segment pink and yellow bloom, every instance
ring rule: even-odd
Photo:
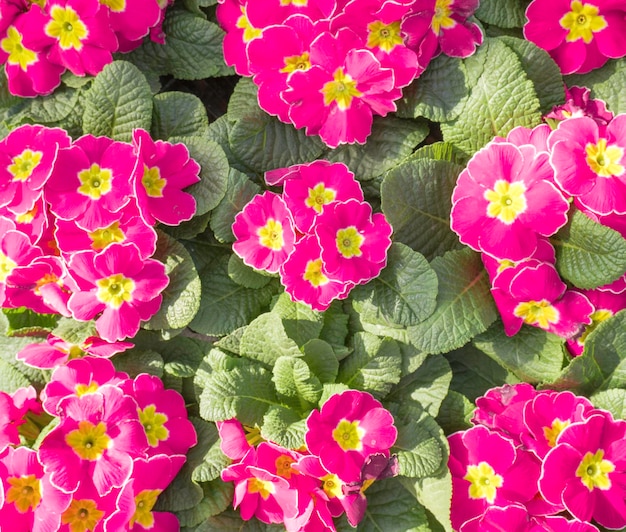
[[[614,117],[613,113],[608,110],[604,101],[599,99],[592,99],[590,95],[591,91],[585,87],[573,86],[569,88],[565,86],[565,104],[554,107],[551,112],[544,116],[550,123],[559,122],[566,119],[584,116],[588,116],[592,118],[601,126],[606,126]]]

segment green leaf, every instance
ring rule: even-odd
[[[611,283],[623,275],[626,270],[626,239],[617,231],[593,221],[579,211],[574,210],[567,225],[560,230],[552,240],[556,250],[557,268],[561,276],[579,288],[588,289]]]
[[[181,532],[214,532],[218,531],[223,532],[284,532],[284,526],[278,525],[268,525],[256,519],[251,519],[248,521],[243,521],[238,510],[229,509],[216,516],[210,518],[202,524],[192,530],[188,529],[181,529]]]
[[[28,116],[34,123],[43,124],[53,124],[61,121],[65,119],[77,109],[79,96],[79,91],[71,88],[61,86],[50,95],[45,97],[38,97],[31,100],[30,105],[26,112]]]
[[[211,217],[210,226],[218,240],[222,242],[233,242],[235,239],[232,230],[232,225],[236,216],[254,197],[261,190],[259,186],[251,181],[246,175],[236,170],[231,168],[228,175],[226,187],[226,194],[214,210]]]
[[[594,406],[609,411],[615,419],[622,419],[626,420],[626,389],[621,389],[613,388],[611,389],[605,390],[592,395],[590,399]]]
[[[219,257],[200,272],[201,286],[201,296],[200,307],[190,326],[194,331],[208,335],[220,336],[228,334],[240,327],[246,325],[261,313],[269,304],[275,289],[273,283],[259,289],[245,288],[231,280],[228,274],[228,255]]]
[[[272,367],[280,357],[300,357],[301,353],[295,341],[288,337],[281,319],[279,315],[270,311],[259,316],[252,321],[243,333],[240,344],[240,355],[261,362],[267,366]]]
[[[430,259],[443,254],[449,250],[462,248],[457,236],[450,228],[451,195],[462,167],[450,162],[425,159],[414,159],[395,168],[385,176],[381,188],[382,210],[394,230],[394,241],[403,243]]]
[[[161,378],[163,375],[164,362],[162,357],[158,352],[150,350],[133,349],[116,355],[113,360],[116,370],[128,373],[131,378],[133,378],[141,373],[148,373]]]
[[[171,74],[174,78],[192,80],[196,80],[225,75],[232,73],[232,69],[226,67],[223,60],[222,45],[224,33],[216,24],[200,16],[195,15],[185,10],[173,9],[168,9],[162,29],[167,36],[166,45],[158,44],[148,39],[144,40],[142,46],[125,56],[143,69],[150,70],[160,75]]]
[[[19,308],[3,308],[2,311],[7,320],[7,327],[4,332],[8,337],[35,337],[34,340],[38,337],[45,338],[49,332],[53,330],[59,319],[59,315],[53,314],[40,314],[24,307]]]
[[[273,369],[273,379],[276,389],[277,397],[284,402],[295,408],[307,412],[312,409],[319,400],[322,393],[322,384],[315,374],[313,374],[307,364],[303,359],[290,356],[284,356],[277,359]]]
[[[418,501],[435,517],[446,532],[452,532],[452,526],[450,521],[452,490],[452,479],[449,470],[446,470],[443,475],[435,477],[428,477],[415,482],[414,487]]]
[[[154,258],[165,264],[167,274],[170,280],[168,285],[162,293],[163,300],[158,312],[143,326],[148,329],[178,329],[186,327],[192,320],[198,311],[200,304],[201,283],[192,259],[185,247],[174,239],[158,230],[157,246]]]
[[[458,431],[466,430],[473,425],[470,421],[476,406],[464,395],[453,390],[449,390],[448,394],[442,403],[438,414],[436,418],[437,423],[440,425],[446,434],[451,434]]]
[[[415,325],[428,317],[435,310],[438,283],[437,276],[424,257],[403,244],[397,242],[392,244],[388,252],[387,266],[381,271],[380,275],[365,285],[361,285],[354,288],[351,295],[355,309],[361,314],[362,319],[375,323],[380,317],[392,323],[404,326]]]
[[[212,516],[218,515],[232,505],[234,490],[234,484],[230,482],[223,482],[220,478],[202,485],[203,497],[199,503],[188,509],[176,512],[178,518],[181,526],[195,526],[202,523]]]
[[[319,338],[329,343],[334,348],[338,346],[344,347],[349,330],[348,329],[349,316],[343,312],[340,301],[335,301],[330,306],[323,314],[324,325],[320,333]]]
[[[481,0],[479,7],[474,15],[482,21],[488,24],[498,26],[502,28],[515,28],[522,27],[526,21],[525,15],[526,3],[518,0]]]
[[[600,69],[595,69],[586,74],[565,76],[565,81],[568,87],[576,85],[591,88],[591,98],[603,100],[607,105],[609,110],[615,114],[626,113],[626,94],[622,89],[626,84],[626,59],[622,58],[616,60],[610,61]]]
[[[235,121],[244,119],[251,113],[253,114],[259,111],[258,96],[258,88],[251,78],[245,77],[241,77],[238,81],[228,101],[227,116],[229,121]]]
[[[229,259],[228,268],[228,276],[236,283],[247,288],[261,288],[265,286],[271,281],[272,277],[263,272],[246,265],[240,257],[234,254],[232,254]]]
[[[454,121],[442,123],[441,128],[445,141],[453,143],[468,156],[476,152],[495,136],[504,136],[516,126],[533,127],[541,122],[540,104],[532,83],[528,78],[516,54],[502,42],[497,39],[486,38],[484,43],[474,55],[465,60],[469,80],[471,84],[470,95],[461,113]]]
[[[563,339],[536,327],[522,327],[518,333],[510,337],[506,335],[501,322],[497,321],[484,333],[474,338],[474,345],[522,380],[534,384],[554,380],[560,373],[563,366]]]
[[[165,363],[164,369],[166,373],[177,377],[186,378],[194,377],[197,370],[204,356],[209,344],[202,346],[198,341],[182,336],[177,336],[168,341],[161,341],[157,349],[163,356]]]
[[[2,359],[0,359],[0,391],[12,394],[19,388],[29,386],[31,383],[29,379],[14,366]]]
[[[153,116],[151,132],[152,138],[166,140],[172,137],[194,136],[205,137],[208,133],[208,119],[205,107],[201,100],[192,94],[175,91],[171,91],[155,95],[154,99]]]
[[[241,338],[247,326],[242,327],[237,329],[228,335],[221,338],[214,343],[215,346],[235,354],[240,355],[240,346]]]
[[[316,377],[323,383],[333,383],[336,379],[339,367],[339,362],[330,344],[322,340],[316,339],[312,339],[302,346],[302,350],[304,354],[303,359]]]
[[[262,437],[285,447],[293,449],[301,448],[304,444],[304,436],[306,432],[306,420],[301,418],[296,412],[291,409],[281,405],[274,405],[269,408],[264,417],[261,432]]]
[[[59,320],[56,326],[52,331],[53,334],[71,344],[80,345],[88,338],[93,336],[97,336],[97,332],[95,326],[95,321],[90,321],[84,322],[62,317]]]
[[[375,398],[382,399],[387,395],[394,385],[400,381],[402,362],[402,356],[397,342],[389,338],[381,338],[365,332],[355,334],[353,338],[353,352],[341,362],[337,380],[354,389],[362,390],[371,393]]]
[[[323,315],[313,310],[308,306],[301,303],[292,301],[287,293],[282,293],[278,298],[272,309],[272,312],[278,314],[282,320],[283,325],[287,335],[296,342],[298,346],[302,346],[310,340],[318,338],[323,327]]]
[[[137,67],[126,61],[114,61],[103,68],[86,94],[83,121],[84,134],[88,133],[98,136],[107,136],[120,141],[131,142],[133,129],[141,128],[149,131],[151,127],[153,103],[151,90],[144,76]]]
[[[469,96],[469,92],[466,80],[466,69],[464,64],[460,59],[441,54],[430,62],[426,71],[403,90],[403,97],[398,103],[398,115],[402,117],[411,118],[422,116],[433,121],[442,122],[453,120],[459,116]]]
[[[490,291],[488,276],[484,269],[479,255],[468,249],[460,251],[451,251],[433,260],[432,265],[439,279],[439,292],[437,298],[437,307],[432,315],[424,321],[407,329],[411,343],[421,350],[434,354],[447,352],[462,346],[478,334],[483,333],[498,316]]]
[[[207,482],[220,478],[221,470],[231,464],[231,460],[221,452],[219,434],[215,425],[197,417],[190,417],[190,421],[193,423],[198,439],[198,443],[193,449],[194,465],[191,477],[193,481],[200,482]]]

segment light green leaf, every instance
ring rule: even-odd
[[[230,334],[219,339],[214,345],[231,353],[239,355],[240,353],[240,344],[241,338],[247,326],[243,326],[235,330]]]
[[[61,317],[52,332],[55,336],[59,337],[69,343],[79,345],[83,343],[87,338],[98,335],[95,327],[95,321],[90,321],[84,322]]]
[[[528,78],[516,54],[499,40],[486,38],[484,43],[474,55],[465,60],[470,82],[470,95],[461,113],[454,121],[442,123],[441,128],[445,140],[454,144],[469,157],[496,136],[504,136],[516,126],[532,127],[541,123],[540,105],[532,83]]]
[[[2,359],[0,359],[0,391],[12,394],[19,388],[28,386],[31,384],[30,380],[13,365]]]
[[[452,526],[450,521],[452,490],[452,478],[448,469],[443,475],[435,477],[428,477],[423,479],[419,479],[414,485],[418,501],[435,517],[446,532],[452,532]]]
[[[234,484],[230,482],[223,482],[220,478],[201,485],[203,495],[202,499],[195,505],[188,509],[175,512],[178,518],[181,526],[189,527],[199,525],[211,517],[219,514],[231,506],[234,493]]]
[[[332,383],[335,381],[339,367],[339,363],[335,354],[330,344],[322,340],[316,339],[312,339],[302,346],[302,350],[304,354],[303,359],[311,370],[319,379],[323,383]]]
[[[132,131],[136,128],[141,128],[149,131],[151,127],[153,103],[151,90],[144,76],[136,66],[126,61],[114,61],[103,68],[86,94],[83,121],[83,129],[85,134],[89,133],[98,136],[107,136],[117,140],[128,142],[132,141]]]
[[[381,271],[380,275],[365,285],[361,285],[354,288],[351,295],[355,309],[360,313],[363,320],[376,323],[380,318],[402,326],[414,325],[426,319],[435,309],[438,282],[436,274],[424,257],[403,244],[397,242],[392,244],[388,252],[387,266]]]
[[[352,345],[354,351],[341,362],[337,380],[347,385],[351,388],[368,392],[378,399],[384,398],[395,384],[399,382],[401,373],[402,357],[397,342],[389,338],[381,338],[365,332],[354,334]]]
[[[453,390],[449,390],[448,394],[442,403],[438,414],[436,418],[437,423],[440,425],[446,434],[451,434],[455,432],[468,429],[472,426],[470,421],[476,406],[464,395]]]
[[[450,228],[451,195],[462,167],[447,161],[438,161],[427,159],[414,159],[395,168],[385,176],[381,188],[381,203],[383,212],[394,229],[394,241],[403,243],[430,259],[442,254],[449,250],[462,248],[457,236]]]
[[[323,392],[319,402],[320,409],[328,399],[332,396],[336,394],[340,394],[349,389],[349,387],[342,383],[325,383],[323,386]]]
[[[228,276],[236,283],[247,288],[261,288],[265,286],[271,281],[272,277],[262,271],[256,270],[249,266],[247,266],[239,256],[232,254],[229,259],[228,268]]]
[[[403,90],[403,97],[398,103],[398,115],[402,117],[411,118],[422,116],[433,121],[442,122],[455,119],[461,112],[469,95],[466,79],[466,69],[464,63],[458,58],[454,58],[441,54],[430,62],[426,71]]]
[[[304,436],[306,432],[306,420],[301,418],[296,412],[291,409],[281,405],[274,405],[269,408],[264,417],[261,432],[262,437],[288,448],[295,449],[302,447],[304,444]]]
[[[275,385],[278,398],[297,410],[308,412],[318,402],[322,392],[322,384],[315,374],[313,374],[307,364],[303,359],[290,356],[284,356],[277,359],[273,368],[273,375],[272,379]]]
[[[615,419],[622,419],[626,420],[626,389],[620,388],[621,389],[614,388],[605,390],[592,395],[590,399],[594,406],[609,411]]]
[[[261,315],[254,319],[245,330],[241,338],[240,347],[240,355],[260,362],[271,368],[281,356],[292,357],[298,357],[302,355],[295,341],[288,337],[281,319],[279,315],[270,311]]]
[[[588,289],[611,283],[623,275],[626,270],[626,239],[617,231],[593,221],[579,211],[574,210],[567,225],[559,231],[552,241],[555,246],[557,260],[556,265],[561,276],[579,288]]]
[[[162,357],[158,352],[150,350],[132,349],[131,350],[118,354],[112,359],[116,370],[128,373],[131,378],[133,378],[141,373],[148,373],[161,378],[163,375],[164,362]]]
[[[485,331],[497,317],[497,312],[491,295],[488,277],[478,254],[467,249],[460,251],[451,251],[433,260],[432,265],[439,279],[439,292],[437,298],[437,307],[432,315],[422,323],[407,328],[411,343],[421,350],[434,354],[447,352],[462,346],[478,334]]]
[[[9,337],[33,337],[33,341],[37,341],[36,337],[45,338],[49,332],[53,330],[57,323],[60,316],[55,314],[40,314],[24,307],[19,308],[3,308],[2,311],[7,321],[7,326],[3,333]]]
[[[622,89],[626,84],[626,59],[622,58],[609,62],[601,68],[582,75],[571,75],[566,77],[565,81],[568,87],[575,86],[587,87],[591,89],[591,97],[597,99],[603,100],[607,105],[609,110],[615,114],[626,113],[626,93]]]
[[[200,300],[201,284],[191,256],[182,244],[159,230],[158,233],[157,249],[153,257],[165,264],[167,274],[170,280],[169,284],[162,293],[163,300],[158,312],[143,326],[148,329],[179,329],[188,325],[196,314],[200,306]]]
[[[284,328],[288,336],[296,342],[298,346],[302,346],[310,340],[318,338],[323,327],[323,315],[313,310],[308,306],[301,303],[292,301],[287,293],[282,293],[272,308],[272,312],[278,314],[282,320]]]
[[[522,27],[526,21],[525,14],[526,3],[518,0],[481,0],[479,7],[474,15],[482,21],[488,24],[498,26],[502,28],[515,28]]]
[[[171,91],[155,95],[154,100],[151,134],[154,139],[168,140],[172,137],[194,136],[207,137],[209,124],[206,110],[201,100],[192,94],[175,91]]]

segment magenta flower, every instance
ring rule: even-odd
[[[130,200],[132,190],[131,181],[137,161],[132,148],[129,144],[113,140],[106,137],[95,137],[91,135],[85,135],[74,142],[71,147],[60,149],[54,169],[46,187],[46,198],[54,215],[64,220],[73,220],[87,231],[91,231],[108,226],[119,219],[118,213]]]
[[[521,449],[516,449],[512,441],[482,426],[476,426],[465,431],[455,433],[448,437],[450,448],[449,466],[452,477],[452,504],[451,519],[454,529],[460,529],[464,523],[481,515],[491,506],[504,507],[516,503],[524,505],[537,495],[537,483],[540,473],[540,465],[537,459],[530,453]]]
[[[522,126],[516,126],[507,134],[506,138],[496,137],[491,141],[495,143],[507,142],[519,147],[530,145],[534,146],[536,152],[549,152],[547,144],[548,137],[552,130],[548,124],[541,124],[540,125],[530,128]]]
[[[235,417],[229,420],[217,421],[216,424],[220,438],[220,448],[225,455],[232,460],[237,462],[241,460],[252,447],[251,443],[248,441],[245,429],[242,425]]]
[[[539,484],[542,495],[550,502],[563,505],[577,519],[588,522],[593,519],[602,526],[612,529],[620,529],[626,526],[626,451],[626,421],[616,421],[607,413],[597,413],[581,422],[570,424],[560,435],[556,446],[546,455]]]
[[[135,183],[135,192],[139,209],[144,220],[150,225],[154,225],[156,221],[169,225],[177,225],[192,218],[196,210],[196,203],[194,197],[183,189],[199,181],[200,166],[191,158],[185,145],[181,143],[174,144],[164,141],[154,141],[148,132],[137,128],[133,133],[133,145],[138,154],[139,160]]]
[[[9,228],[5,228],[4,230],[14,229],[28,236],[31,242],[39,247],[47,254],[58,255],[56,245],[50,245],[54,240],[54,238],[51,227],[52,226],[51,217],[43,197],[43,188],[39,196],[36,200],[33,208],[22,213],[13,213],[5,207],[0,207],[0,216],[5,222],[10,221],[13,227]]]
[[[14,230],[9,230],[0,237],[0,307],[5,303],[5,294],[6,286],[10,280],[11,274],[16,267],[28,265],[35,259],[41,256],[42,252],[39,248],[32,245],[28,237],[22,233]]]
[[[68,494],[77,489],[84,478],[91,478],[99,495],[105,495],[113,489],[123,486],[129,479],[132,473],[133,459],[143,457],[147,446],[145,432],[139,420],[135,401],[113,385],[101,386],[96,392],[64,398],[58,405],[59,424],[44,437],[39,449],[39,457],[45,469],[51,476],[51,483]]]
[[[548,143],[551,150],[551,163],[555,170],[555,180],[561,189],[572,196],[586,208],[600,216],[612,213],[626,214],[626,115],[617,115],[605,128],[589,117],[572,118],[559,123],[558,127],[550,136]]]
[[[452,198],[451,226],[462,242],[477,251],[481,251],[498,258],[518,261],[530,257],[537,248],[538,235],[549,236],[555,233],[566,223],[569,204],[553,183],[553,171],[549,163],[548,154],[544,152],[537,152],[531,145],[519,147],[505,142],[492,142],[475,154],[459,176]]]
[[[313,410],[307,419],[307,431],[305,435],[305,443],[310,453],[318,456],[323,467],[331,474],[336,474],[343,482],[358,482],[361,478],[361,469],[371,454],[382,453],[388,456],[389,450],[395,442],[397,433],[392,415],[375,399],[369,393],[353,390],[331,396],[324,404],[320,410]]]
[[[116,502],[121,490],[121,489],[112,489],[108,494],[101,496],[96,489],[91,478],[82,478],[79,487],[71,495],[71,501],[68,507],[61,515],[61,525],[58,531],[61,532],[90,531],[99,532],[105,530],[104,524],[118,508]]]
[[[593,118],[600,126],[606,126],[613,119],[614,115],[606,108],[606,104],[603,100],[590,98],[590,89],[584,87],[573,86],[569,88],[565,87],[565,104],[554,107],[551,112],[543,117],[550,120],[561,121],[571,118],[586,116]]]
[[[143,38],[149,34],[151,29],[160,21],[162,13],[160,3],[156,0],[143,1],[137,0],[107,0],[106,2],[102,2],[102,6],[108,11],[109,24],[116,36],[119,44],[118,52],[127,52],[139,46]]]
[[[96,328],[102,339],[112,342],[135,336],[142,320],[147,320],[157,312],[163,299],[161,293],[169,283],[163,263],[150,259],[143,260],[137,247],[133,244],[123,244],[113,243],[100,252],[86,251],[75,254],[71,259],[68,267],[70,274],[75,280],[80,290],[73,293],[68,302],[68,306],[74,318],[83,321],[87,321],[96,318]]]
[[[536,261],[554,264],[556,260],[555,255],[555,250],[550,241],[549,238],[540,236],[537,240],[537,247],[530,257],[519,261],[513,261],[506,259],[499,259],[491,256],[485,253],[480,254],[482,261],[489,275],[491,282],[503,271],[508,268],[518,267],[521,263]]]
[[[523,28],[525,38],[548,51],[560,68],[563,74],[584,73],[604,65],[609,58],[618,58],[626,55],[626,9],[623,3],[612,0],[532,0],[526,11],[527,22]]]
[[[291,214],[281,196],[271,192],[267,191],[254,197],[235,218],[232,228],[236,240],[233,244],[233,250],[247,265],[259,270],[263,270],[273,273],[277,273],[281,265],[293,250],[296,238]]]
[[[25,413],[24,409],[17,406],[12,396],[6,392],[0,391],[0,457],[9,445],[20,445],[19,427],[25,422],[24,417]],[[0,490],[0,495],[2,494],[2,490]]]
[[[395,100],[401,97],[401,91],[396,87],[392,69],[383,68],[372,52],[363,48],[362,42],[355,33],[343,27],[334,36],[327,32],[321,34],[311,43],[310,61],[312,65],[308,70],[293,72],[287,81],[289,88],[281,94],[290,106],[289,117],[296,128],[306,128],[306,135],[319,135],[324,143],[333,148],[344,143],[364,143],[370,134],[374,115],[384,116],[396,110]]]

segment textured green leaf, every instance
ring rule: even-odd
[[[242,521],[239,510],[229,509],[216,516],[210,518],[202,524],[193,529],[181,529],[181,532],[214,532],[218,531],[223,532],[284,532],[284,526],[278,525],[268,525],[256,519],[252,519],[248,521]]]
[[[141,373],[148,373],[161,378],[163,375],[164,362],[162,357],[158,352],[150,350],[133,349],[116,355],[113,360],[114,365],[117,370],[128,373],[131,378],[133,378]]]
[[[196,215],[191,220],[183,222],[176,226],[169,226],[161,225],[161,229],[169,235],[177,240],[188,240],[193,239],[207,230],[210,219],[210,212],[203,215]]]
[[[433,311],[436,305],[436,299],[438,282],[436,274],[424,257],[403,244],[395,242],[388,251],[387,266],[381,271],[380,275],[365,285],[361,285],[354,288],[351,295],[355,309],[361,314],[362,319],[375,323],[381,317],[395,324],[405,326],[414,325],[426,319]]]
[[[293,406],[297,410],[308,411],[312,409],[319,400],[322,392],[322,385],[318,377],[314,374],[303,359],[290,356],[284,356],[277,359],[273,368],[273,381],[275,385],[278,398],[288,404]]]
[[[579,288],[588,289],[611,283],[623,275],[626,270],[626,239],[617,231],[593,221],[579,211],[574,210],[567,225],[558,232],[552,240],[556,250],[557,268],[561,276]]]
[[[95,322],[93,321],[84,322],[61,317],[52,332],[56,336],[64,340],[69,343],[78,345],[83,343],[88,338],[92,336],[97,336],[97,332],[95,326]]]
[[[255,113],[259,110],[258,97],[258,88],[250,77],[241,77],[238,81],[228,102],[227,115],[229,121],[236,121],[244,118],[251,113]]]
[[[474,345],[522,380],[534,384],[553,380],[558,377],[563,366],[563,339],[536,327],[523,327],[518,333],[511,337],[506,335],[501,322],[497,321],[484,333],[474,338]]]
[[[476,152],[495,136],[504,136],[516,126],[533,127],[541,122],[540,104],[532,83],[528,78],[516,54],[502,42],[496,39],[486,39],[483,45],[478,48],[476,54],[465,60],[469,80],[477,80],[471,85],[470,95],[461,113],[454,121],[442,123],[441,128],[445,140],[454,144],[468,156]]]
[[[294,410],[281,405],[274,405],[269,408],[264,417],[261,432],[262,437],[285,447],[295,449],[302,447],[304,444],[304,436],[306,432],[306,420],[301,418]]]
[[[169,284],[162,293],[163,300],[159,310],[144,326],[149,329],[179,329],[188,325],[196,314],[200,306],[200,300],[201,284],[191,256],[182,244],[159,230],[158,235],[157,247],[154,258],[164,263],[166,267],[166,272],[170,280]]]
[[[195,526],[202,523],[212,516],[218,515],[232,505],[234,490],[234,484],[229,482],[223,482],[220,478],[201,485],[203,494],[202,500],[197,504],[186,510],[178,511],[176,514],[180,522],[181,526]]]
[[[284,356],[291,357],[300,357],[301,353],[295,341],[288,337],[279,314],[269,312],[259,316],[252,321],[243,333],[240,344],[240,355],[260,362],[271,367],[279,358]]]
[[[61,121],[65,119],[72,113],[76,111],[78,104],[79,92],[78,90],[62,86],[46,97],[39,97],[32,99],[26,113],[34,123],[43,124],[53,124]]]
[[[341,302],[336,301],[323,313],[324,325],[319,337],[330,344],[334,348],[337,346],[344,346],[349,331],[348,326],[349,316],[342,311]]]
[[[164,369],[166,373],[178,377],[185,378],[194,377],[197,370],[210,344],[202,345],[193,339],[182,336],[177,336],[168,341],[161,341],[157,349],[163,356],[165,363]]]
[[[339,367],[339,363],[335,354],[330,344],[322,340],[316,339],[312,339],[302,346],[302,350],[304,354],[303,359],[311,370],[319,379],[323,383],[331,383],[335,381]]]
[[[209,125],[206,110],[201,100],[192,94],[174,91],[157,94],[154,99],[153,115],[151,133],[153,138],[167,140],[173,137],[193,136],[206,137]]]
[[[462,346],[475,336],[485,331],[498,316],[490,293],[488,276],[477,253],[467,249],[460,251],[451,251],[433,260],[432,265],[439,279],[439,292],[437,298],[437,307],[432,315],[420,324],[408,328],[409,339],[419,349],[433,354],[447,352]]]
[[[452,479],[449,470],[446,470],[443,475],[435,477],[428,477],[415,482],[414,487],[418,501],[437,519],[445,532],[452,532],[452,526],[450,521],[452,489]]]
[[[626,420],[626,389],[620,388],[621,389],[614,388],[605,390],[592,395],[590,399],[594,406],[611,412],[615,419],[622,419]]]
[[[228,277],[228,256],[221,256],[202,270],[200,275],[202,290],[200,307],[190,326],[194,331],[204,334],[218,336],[226,335],[238,328],[246,325],[262,312],[269,304],[275,289],[273,283],[259,289],[250,289],[237,284]]]
[[[442,403],[438,414],[436,418],[437,423],[440,425],[446,434],[451,434],[455,432],[468,429],[472,426],[470,420],[473,414],[475,406],[466,396],[453,390],[449,390],[449,392]]]
[[[284,328],[288,336],[296,342],[298,346],[302,346],[310,340],[318,338],[323,327],[323,315],[313,310],[308,306],[298,302],[291,301],[289,294],[283,293],[278,297],[271,311],[277,314],[281,317]]]
[[[228,335],[221,338],[214,343],[215,346],[230,352],[231,353],[239,355],[240,353],[240,344],[241,338],[247,326],[242,327],[237,329]]]
[[[8,393],[13,393],[19,388],[29,386],[31,383],[29,379],[14,366],[2,359],[0,359],[0,391]]]
[[[405,244],[430,259],[452,249],[462,248],[457,236],[450,228],[451,195],[462,167],[450,162],[425,159],[415,159],[399,166],[388,173],[384,179],[381,187],[382,209],[388,220],[394,229],[394,240]]]
[[[565,78],[567,86],[570,87],[574,85],[591,88],[591,98],[601,99],[605,101],[610,111],[617,114],[626,112],[626,92],[622,90],[626,83],[626,59],[622,58],[609,62],[601,68],[582,75],[570,75]]]
[[[208,482],[220,478],[221,471],[231,463],[231,460],[223,454],[220,448],[220,438],[215,424],[207,422],[199,418],[190,418],[197,433],[199,444],[195,447],[201,447],[201,449],[193,448],[198,455],[202,454],[202,461],[194,467],[191,479],[198,482]]]
[[[422,116],[433,121],[442,122],[455,119],[461,112],[469,95],[469,91],[466,82],[466,69],[464,63],[458,58],[454,58],[441,54],[430,62],[425,72],[410,85],[403,90],[403,97],[398,103],[398,116],[412,118]]]
[[[10,337],[34,337],[32,341],[36,341],[36,337],[45,338],[49,332],[53,330],[59,319],[59,315],[53,314],[40,314],[24,307],[20,308],[5,308],[1,310],[7,321],[7,327],[3,333]]]
[[[234,254],[232,254],[229,259],[228,268],[228,276],[236,283],[247,288],[261,288],[265,286],[271,281],[272,277],[266,274],[265,272],[256,270],[251,267],[246,265],[241,258]]]
[[[136,128],[141,128],[149,131],[151,127],[153,103],[151,90],[144,76],[137,67],[126,61],[114,61],[103,68],[86,94],[83,121],[84,134],[88,133],[98,136],[107,136],[117,140],[128,142],[132,141],[132,131]]]
[[[366,391],[379,399],[384,398],[389,392],[394,384],[398,383],[400,379],[402,363],[402,356],[397,343],[389,338],[381,338],[368,333],[356,333],[353,338],[353,352],[341,362],[337,380],[347,385],[351,388]]]
[[[502,28],[515,28],[522,27],[526,21],[525,12],[527,2],[520,2],[520,0],[481,0],[479,7],[475,14],[478,19],[488,24],[498,26]]]

